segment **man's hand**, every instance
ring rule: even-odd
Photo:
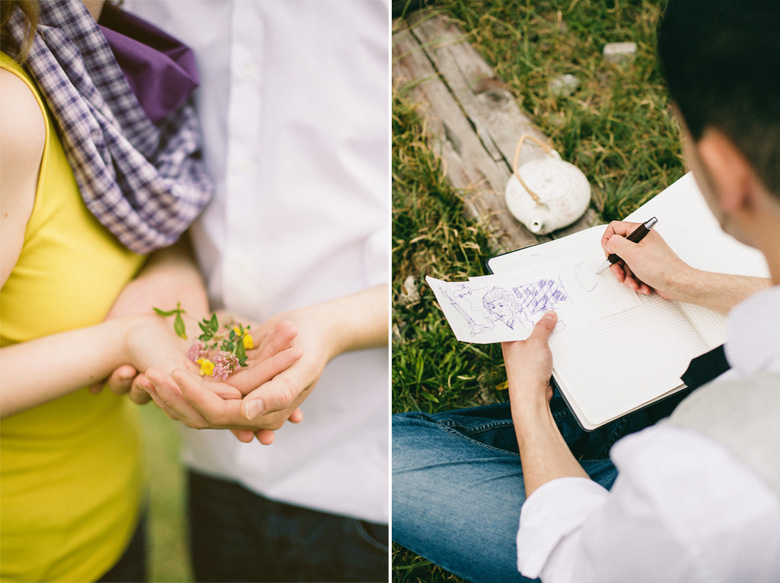
[[[143,388],[168,415],[190,427],[201,429],[229,428],[240,441],[249,442],[256,436],[262,444],[270,444],[274,438],[273,431],[282,426],[286,420],[295,423],[302,421],[302,412],[296,407],[288,407],[283,411],[254,420],[247,420],[240,412],[242,394],[249,392],[257,386],[267,383],[301,359],[301,348],[291,345],[299,332],[291,322],[283,320],[253,336],[259,344],[257,348],[247,351],[248,366],[228,377],[227,381],[205,380],[180,369],[168,374],[158,369],[149,369],[133,383]]]
[[[229,427],[241,441],[252,441],[252,428],[261,428],[253,433],[264,443],[269,429],[279,428],[286,420],[297,422],[302,417],[298,408],[317,383],[327,363],[337,355],[345,352],[386,345],[388,325],[388,286],[378,286],[357,293],[279,315],[258,326],[240,317],[235,318],[250,325],[260,355],[273,355],[289,338],[291,345],[289,355],[297,355],[297,359],[285,366],[257,367],[250,367],[231,376],[226,382],[246,396],[239,402],[221,399],[212,391],[206,390],[189,375],[176,371],[171,375],[158,375],[158,371],[151,372],[152,379],[146,379],[144,388],[152,393],[169,414],[195,427]],[[230,314],[219,314],[219,320],[226,319]],[[290,334],[290,325],[298,334]]]
[[[754,293],[772,285],[769,279],[709,272],[693,268],[678,257],[656,231],[652,231],[638,243],[631,242],[626,238],[639,224],[613,220],[604,232],[601,243],[606,254],[615,253],[623,260],[609,267],[618,280],[637,292],[647,295],[654,291],[664,298],[703,306],[726,315],[732,307]]]
[[[543,396],[548,404],[553,392],[550,383],[553,365],[552,355],[548,343],[549,338],[557,323],[557,316],[555,312],[547,312],[536,324],[532,333],[526,340],[501,343],[505,362],[510,399],[512,403],[522,407],[524,403],[538,402],[539,398]]]
[[[557,426],[550,410],[549,402],[552,396],[552,389],[549,382],[552,371],[552,355],[547,342],[557,322],[557,315],[553,312],[547,312],[537,323],[527,340],[501,343],[506,365],[512,415],[522,464],[526,494],[529,498],[542,485],[552,480],[563,477],[588,477],[569,449]]]
[[[298,327],[298,334],[291,344],[301,351],[303,356],[291,366],[269,381],[263,382],[252,370],[242,371],[236,375],[233,383],[244,393],[249,386],[253,389],[244,397],[240,410],[243,417],[250,420],[293,409],[302,403],[316,385],[327,363],[340,352],[332,332],[333,323],[317,306],[285,313],[263,324],[261,331],[276,323],[279,317],[292,322]]]
[[[677,299],[681,283],[690,280],[693,269],[679,258],[656,231],[652,231],[637,244],[625,238],[640,224],[613,220],[602,235],[601,243],[606,255],[615,253],[623,260],[610,266],[610,270],[618,280],[637,292],[648,295],[654,291],[666,299]]]
[[[236,403],[224,403],[188,380],[186,376],[174,375],[178,391],[167,385],[163,388],[169,389],[166,405],[174,408],[182,415],[194,420],[198,415],[208,422],[233,427],[255,426],[277,428],[286,420],[297,421],[300,413],[297,409],[313,390],[328,362],[339,354],[350,351],[387,345],[388,313],[388,286],[378,286],[316,305],[287,312],[270,319],[259,326],[250,322],[252,332],[259,342],[259,349],[273,352],[284,339],[285,326],[292,324],[298,331],[291,341],[291,346],[302,354],[298,360],[271,378],[257,369],[247,368],[230,377],[227,382],[239,389],[245,396],[236,409]],[[237,433],[238,439],[251,438],[251,433]],[[230,314],[219,314],[221,320]]]

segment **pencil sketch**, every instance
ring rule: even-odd
[[[594,291],[598,285],[600,281],[593,268],[593,266],[588,263],[582,262],[575,267],[575,276],[583,290],[590,293]]]
[[[544,312],[553,310],[559,315],[555,332],[576,327],[637,306],[639,301],[635,293],[611,278],[595,276],[595,269],[585,259],[577,258],[525,269],[521,275],[517,273],[495,274],[470,278],[467,282],[448,282],[426,277],[456,337],[462,341],[482,344],[525,339],[531,334],[535,324]]]
[[[444,286],[438,285],[439,292],[447,299],[450,304],[462,317],[469,327],[471,335],[473,336],[493,327],[493,323],[484,316],[478,302],[474,302],[475,296],[480,290],[478,289],[473,289],[466,284],[461,283],[456,285],[453,291],[454,299]]]
[[[532,328],[540,313],[556,309],[562,303],[572,301],[559,277],[542,279],[529,284],[513,286],[508,289],[496,286],[477,288],[459,284],[449,293],[445,286],[438,286],[439,292],[460,315],[468,326],[472,338],[492,329],[500,323],[512,330],[519,328]]]

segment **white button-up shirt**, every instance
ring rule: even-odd
[[[585,478],[560,478],[543,485],[530,496],[522,508],[517,542],[519,570],[526,576],[539,577],[546,583],[630,582],[731,583],[746,581],[780,582],[780,498],[747,466],[719,444],[695,432],[671,426],[654,426],[616,442],[609,455],[620,473],[610,492]],[[725,352],[732,368],[720,378],[737,378],[765,370],[780,371],[780,287],[771,288],[748,299],[730,311]]]
[[[389,148],[390,144],[389,9],[386,0],[287,0],[281,1],[203,0],[142,2],[127,2],[127,8],[173,34],[195,50],[202,82],[196,97],[204,135],[204,155],[217,188],[216,197],[194,229],[196,251],[207,280],[212,303],[259,322],[283,311],[307,306],[388,282],[389,276]],[[283,427],[271,447],[240,443],[227,431],[185,431],[185,460],[197,470],[236,481],[269,498],[297,505],[378,522],[388,521],[388,463],[389,385],[387,349],[375,349],[348,353],[333,360],[302,407],[306,418],[300,425]]]

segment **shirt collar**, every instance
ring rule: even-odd
[[[765,370],[780,370],[780,286],[776,286],[753,295],[733,308],[728,317],[725,350],[728,362],[739,375],[746,375]]]

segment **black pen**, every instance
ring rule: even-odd
[[[658,221],[656,217],[652,217],[652,218],[640,225],[625,238],[630,241],[637,243],[641,241],[650,231]],[[621,259],[618,255],[611,253],[602,265],[595,271],[597,275]]]

